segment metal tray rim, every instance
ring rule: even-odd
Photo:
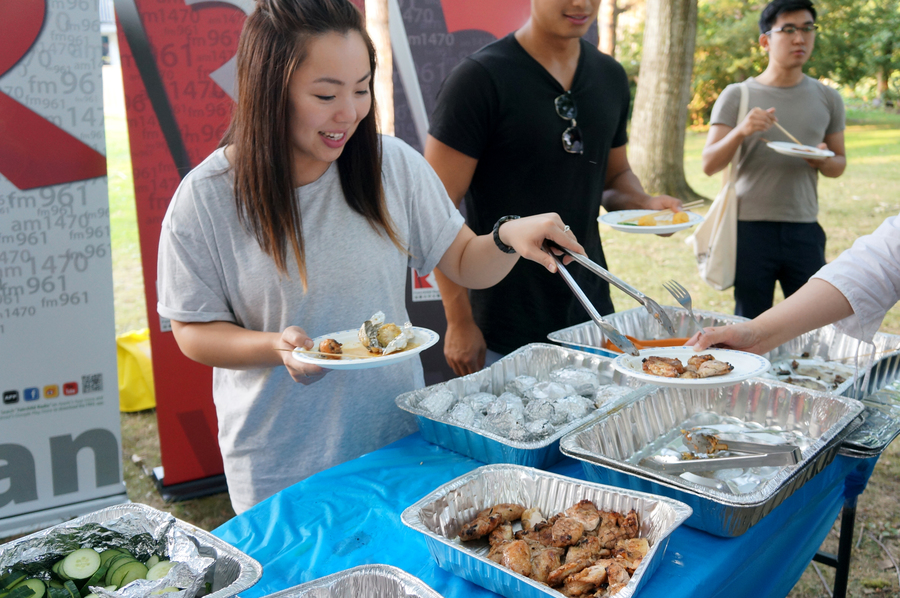
[[[692,515],[693,509],[685,503],[668,497],[571,478],[557,474],[525,466],[512,464],[488,464],[460,476],[444,484],[401,512],[401,521],[408,527],[424,535],[427,540],[435,541],[455,551],[486,564],[492,568],[512,576],[544,594],[556,595],[558,592],[541,583],[520,575],[484,557],[466,550],[460,545],[452,540],[433,532],[423,525],[417,514],[420,509],[480,476],[486,470],[516,470],[547,478],[551,478],[625,496],[655,501],[672,509],[674,514],[672,525],[664,531],[639,566],[632,578],[638,578],[638,571],[642,575],[658,551],[665,548],[672,533]],[[633,594],[623,593],[622,598],[628,598]]]
[[[775,478],[771,481],[779,480],[777,484],[767,483],[765,487],[766,493],[760,496],[760,490],[738,496],[725,494],[685,480],[681,481],[675,476],[664,474],[584,450],[576,445],[578,435],[587,433],[594,427],[601,424],[609,413],[565,437],[560,441],[560,451],[565,455],[589,464],[605,467],[639,477],[651,480],[662,485],[731,507],[756,507],[764,505],[777,498],[782,489],[788,487],[791,482],[811,469],[817,470],[828,453],[827,448],[835,443],[839,443],[850,432],[849,428],[865,407],[859,402],[849,398],[804,388],[803,392],[829,398],[845,404],[848,408],[844,415],[824,434],[817,439],[804,453],[802,461],[785,473],[781,479]],[[796,386],[766,379],[759,378],[745,381],[740,384],[761,383],[784,388],[791,392],[796,392]],[[648,393],[636,398],[624,408],[647,398],[652,393]]]
[[[162,515],[174,519],[175,525],[213,548],[220,554],[226,554],[242,564],[239,576],[227,586],[204,596],[203,598],[226,598],[235,595],[252,587],[262,576],[262,566],[258,561],[210,533],[175,517],[170,514],[141,503],[128,502],[95,511],[22,537],[0,546],[0,553],[6,548],[18,545],[49,534],[58,529],[76,527],[89,523],[97,523],[109,520],[110,516],[104,518],[104,513],[126,511],[157,516]]]
[[[348,577],[370,573],[376,573],[388,577],[394,578],[416,591],[415,595],[421,598],[442,598],[442,596],[423,581],[417,577],[396,566],[383,564],[367,564],[353,567],[312,580],[268,595],[263,598],[290,598],[304,596],[309,590],[332,587],[336,582]]]

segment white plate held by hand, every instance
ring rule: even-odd
[[[304,363],[315,365],[328,369],[345,370],[374,368],[394,364],[411,358],[438,342],[440,336],[435,332],[426,328],[412,327],[415,337],[409,342],[412,346],[404,350],[387,355],[370,355],[362,346],[358,337],[358,329],[347,330],[320,336],[314,339],[313,351],[317,351],[321,341],[329,338],[335,340],[343,345],[343,351],[349,356],[343,360],[321,358],[318,354],[309,354],[305,350],[297,348],[292,353],[293,358]]]
[[[616,231],[640,234],[667,234],[677,232],[695,226],[704,220],[703,217],[690,211],[684,211],[689,217],[688,222],[676,224],[660,224],[653,226],[643,226],[639,225],[635,222],[628,224],[620,224],[621,221],[635,219],[644,215],[656,212],[655,210],[620,210],[618,211],[610,212],[598,217],[598,222],[608,225]]]
[[[654,385],[685,388],[713,388],[732,385],[748,378],[762,375],[770,369],[770,362],[763,357],[755,354],[727,349],[710,348],[696,353],[692,347],[670,347],[642,349],[639,356],[624,354],[614,360],[613,367],[622,373]],[[734,369],[728,374],[701,379],[669,378],[646,373],[642,368],[642,360],[650,356],[678,358],[685,366],[691,356],[710,354],[717,360],[731,364]]]
[[[794,157],[814,159],[822,159],[835,156],[834,152],[826,149],[822,149],[815,147],[788,142],[775,141],[767,143],[768,147],[781,154]]]

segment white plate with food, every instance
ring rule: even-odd
[[[293,358],[304,363],[315,365],[328,369],[346,370],[375,368],[393,364],[412,358],[424,350],[434,345],[439,339],[439,335],[434,331],[424,328],[412,326],[411,330],[414,335],[405,348],[387,355],[370,353],[361,343],[358,329],[346,330],[332,333],[315,338],[313,350],[294,349],[292,353]],[[331,338],[341,344],[342,353],[329,358],[319,351],[321,343]]]
[[[776,142],[768,142],[767,146],[778,153],[789,156],[795,157],[815,159],[824,159],[836,155],[832,151],[811,146],[788,142],[774,141]]]
[[[684,211],[675,214],[685,214],[689,220],[685,222],[673,223],[673,214],[663,215],[653,218],[649,215],[656,214],[655,210],[620,210],[604,214],[598,217],[598,222],[605,224],[617,231],[640,234],[671,234],[694,226],[705,220],[702,216],[690,211]],[[642,217],[646,217],[646,221],[653,220],[656,225],[638,224],[638,220]],[[626,223],[622,221],[633,221]]]
[[[624,354],[614,360],[613,367],[622,373],[654,385],[687,388],[712,388],[732,385],[752,377],[760,376],[767,372],[771,366],[769,361],[760,355],[728,349],[711,348],[696,353],[693,347],[671,347],[642,349],[639,356]],[[681,372],[675,361],[681,364]]]

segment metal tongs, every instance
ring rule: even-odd
[[[550,240],[545,240],[545,250],[556,259],[557,263],[561,266],[563,262],[549,249],[556,249],[570,256],[575,261],[604,280],[620,289],[646,308],[649,314],[668,332],[671,337],[675,336],[676,332],[674,327],[667,315],[658,303],[611,273],[582,254],[575,253],[561,246]]]
[[[551,251],[551,246],[568,252],[549,240],[545,240],[544,249],[556,262],[559,273],[598,327],[603,331],[609,341],[624,353],[639,357],[639,351],[629,339],[610,324],[604,320],[563,264],[562,259]]]
[[[722,439],[715,435],[696,431],[682,430],[685,444],[694,452],[695,458],[673,461],[666,461],[656,457],[642,459],[639,464],[650,469],[666,473],[677,473],[709,471],[732,468],[794,465],[802,459],[802,453],[799,447],[789,444],[777,445]],[[713,457],[715,453],[724,450],[747,454],[727,457]]]

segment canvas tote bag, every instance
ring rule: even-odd
[[[737,172],[741,154],[741,147],[739,146],[731,162],[727,176],[723,178],[723,185],[711,206],[704,220],[686,242],[692,245],[697,263],[700,277],[713,288],[722,291],[733,286],[735,277],[737,236],[738,199],[736,189]],[[749,92],[746,84],[740,83],[741,97],[738,114],[737,123],[742,122],[748,110],[748,98]]]

